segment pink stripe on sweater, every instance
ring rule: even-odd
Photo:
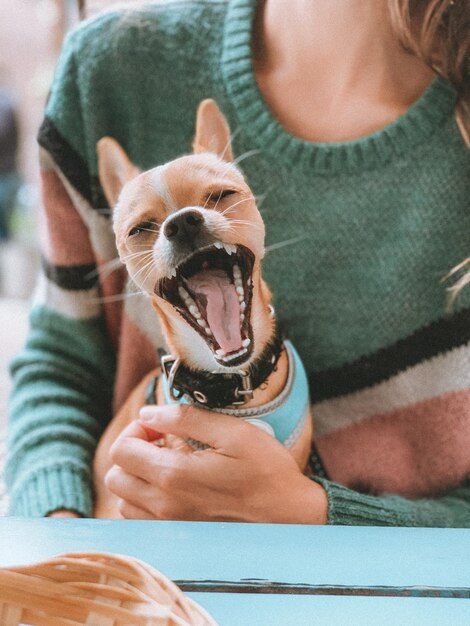
[[[152,344],[129,318],[124,311],[123,312],[120,340],[120,358],[116,378],[116,382],[114,400],[114,411],[117,412],[132,391],[149,371],[157,366],[157,356],[155,348]]]
[[[54,265],[69,266],[95,263],[95,259],[88,235],[88,230],[78,214],[57,174],[53,170],[41,171],[43,200],[45,211],[41,213],[40,231],[41,245],[44,254],[48,261]]]
[[[366,419],[336,431],[317,440],[318,449],[331,479],[356,490],[379,494],[387,493],[413,497],[434,496],[459,484],[470,474],[470,389],[446,394],[417,404]]]

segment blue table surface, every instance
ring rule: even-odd
[[[173,579],[233,581],[252,579],[275,581],[290,584],[367,586],[373,585],[398,586],[470,587],[470,529],[432,529],[244,524],[228,523],[36,519],[0,518],[0,565],[21,564],[47,558],[57,553],[75,551],[108,551],[134,556],[148,562]]]
[[[210,613],[220,626],[470,626],[470,602],[461,600],[426,598],[341,597],[335,596],[272,595],[191,593],[190,596]]]
[[[189,593],[212,614],[221,626],[327,625],[332,626],[419,624],[457,626],[470,625],[470,600],[458,598],[355,596],[355,589],[375,590],[381,588],[396,590],[407,588],[407,593],[414,595],[412,589],[464,590],[468,599],[470,587],[470,530],[352,527],[326,527],[221,523],[35,519],[0,518],[0,566],[25,564],[66,552],[99,551],[118,553],[140,558],[176,581],[191,581],[197,585],[231,585],[257,584],[269,581],[286,585],[307,586],[322,595],[230,593]],[[345,589],[348,595],[323,595],[325,588]]]

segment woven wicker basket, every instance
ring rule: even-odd
[[[174,583],[144,562],[125,556],[101,553],[78,553],[63,555],[29,566],[0,569],[0,626],[17,626],[21,624],[44,626],[158,626],[218,626],[209,614],[192,600],[186,597]]]

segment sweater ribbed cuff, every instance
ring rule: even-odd
[[[413,503],[397,496],[379,497],[359,493],[336,483],[315,476],[315,481],[322,485],[328,496],[328,524],[333,525],[384,526],[416,526],[420,524],[414,518]]]
[[[56,510],[64,509],[73,511],[84,517],[91,517],[93,510],[93,500],[90,485],[90,478],[86,476],[76,467],[59,467],[45,468],[37,471],[28,479],[21,483],[21,490],[10,492],[10,507],[9,514],[22,517],[43,517]]]

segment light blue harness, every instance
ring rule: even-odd
[[[274,399],[260,406],[249,408],[214,408],[210,410],[217,412],[238,417],[254,425],[271,434],[287,448],[293,445],[303,430],[309,415],[309,393],[307,376],[301,360],[290,341],[285,340],[284,344],[288,359],[288,378],[285,386],[279,395]],[[194,404],[186,395],[177,400],[172,400],[169,393],[167,377],[163,375],[162,379],[164,396],[166,404]],[[205,407],[196,403],[197,406]]]

